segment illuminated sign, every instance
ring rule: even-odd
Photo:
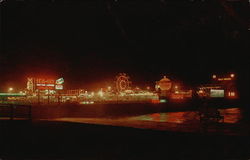
[[[64,83],[64,79],[62,78],[60,78],[56,80],[56,84],[63,84]]]
[[[36,80],[36,84],[55,84],[55,80],[51,79],[37,78]]]
[[[53,79],[36,78],[35,81],[35,87],[40,90],[48,90],[46,89],[50,90],[54,90],[55,88],[55,80]]]
[[[63,86],[64,80],[63,78],[60,78],[56,80],[56,82],[55,89],[58,90],[63,90]]]
[[[56,86],[55,84],[55,89],[58,90],[62,90],[63,89],[63,85],[59,84],[57,84]]]
[[[32,91],[34,91],[34,87],[33,78],[27,78],[27,90]]]
[[[218,79],[216,75],[211,76],[213,77],[213,79],[220,81],[229,81],[234,80],[235,76],[236,75],[232,73],[232,74],[229,75],[231,76],[222,77],[218,77]]]
[[[228,96],[231,97],[235,97],[236,95],[236,93],[231,91],[229,93],[228,91]]]
[[[218,81],[228,81],[232,80],[232,78],[218,78]]]
[[[220,97],[224,97],[224,90],[218,89],[211,89],[210,92],[210,97],[212,97],[217,98],[215,97],[219,98]]]
[[[56,79],[58,80],[53,79],[39,78],[27,78],[27,90],[32,91],[32,93],[35,89],[42,90],[56,90],[54,89],[62,90],[63,88],[64,79],[62,78]]]

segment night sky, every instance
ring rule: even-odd
[[[1,21],[0,86],[0,91],[5,91],[7,86],[11,86],[24,89],[26,76],[64,77],[67,89],[82,88],[90,89],[94,88],[105,87],[112,84],[117,73],[124,72],[130,75],[133,85],[143,87],[147,85],[153,86],[155,81],[166,75],[190,85],[205,83],[210,79],[213,73],[226,73],[235,72],[245,76],[249,70],[249,59],[247,55],[250,46],[249,31],[244,24],[249,18],[246,6],[237,4],[233,6],[236,16],[231,16],[218,1],[165,0],[153,1],[131,0],[119,0],[115,1],[103,0],[56,0],[52,1],[46,0],[27,0],[11,1],[5,0],[1,5]]]

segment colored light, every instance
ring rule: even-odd
[[[84,102],[80,102],[80,104],[94,104],[94,101],[82,101]]]
[[[231,78],[220,78],[217,80],[222,81],[229,81],[233,79]]]
[[[64,79],[62,78],[60,78],[56,80],[56,84],[63,84],[64,83]]]
[[[98,92],[99,96],[103,97],[103,91],[102,90]]]
[[[55,84],[55,89],[60,90],[64,89],[63,88],[63,85],[57,84],[56,86]]]
[[[166,103],[168,101],[166,99],[162,99],[161,98],[160,103]]]
[[[216,77],[216,75],[211,76],[213,77],[214,80]]]
[[[235,96],[235,92],[228,92],[228,96],[233,97]]]
[[[25,96],[27,94],[23,93],[0,93],[0,96]]]
[[[236,76],[233,74],[231,74],[230,77],[233,78]]]
[[[160,103],[161,102],[157,99],[153,99],[150,101],[154,104]]]
[[[199,90],[199,93],[203,93],[203,90]]]

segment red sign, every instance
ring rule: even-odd
[[[55,80],[53,79],[46,79],[42,78],[38,78],[36,79],[35,80],[36,88],[42,90],[48,90],[46,89],[50,90],[54,90],[55,88]]]
[[[54,90],[55,88],[56,87],[46,86],[37,86],[36,88],[40,90]]]
[[[55,84],[55,80],[51,79],[49,79],[37,78],[36,80],[36,84]]]

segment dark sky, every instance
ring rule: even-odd
[[[168,0],[155,1],[127,0],[110,1],[106,0],[89,0],[83,1],[71,0],[27,0],[11,1],[5,0],[1,5],[1,39],[0,70],[1,74],[0,83],[0,89],[4,90],[6,86],[25,87],[25,78],[30,75],[35,76],[64,77],[68,88],[93,88],[108,85],[113,82],[115,75],[121,72],[125,72],[129,74],[134,85],[144,86],[149,84],[153,86],[155,81],[159,80],[164,75],[184,81],[188,84],[192,84],[206,82],[214,72],[217,73],[237,72],[245,74],[249,63],[247,56],[249,52],[249,32],[242,22],[248,19],[245,5],[237,5],[233,8],[237,16],[231,16],[218,1],[214,1]]]

